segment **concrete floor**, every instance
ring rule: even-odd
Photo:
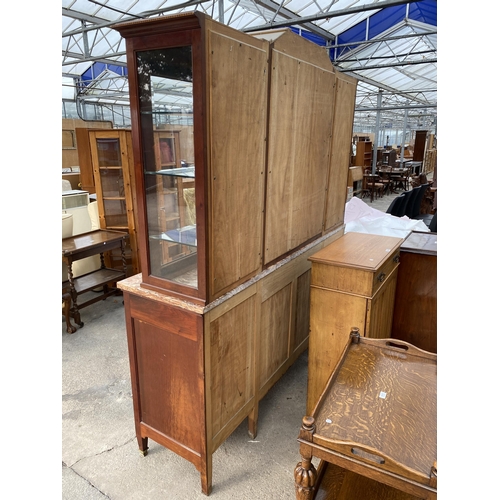
[[[144,458],[139,452],[135,434],[124,312],[122,298],[117,296],[96,303],[81,310],[84,327],[68,335],[63,321],[62,326],[62,500],[154,500],[158,499],[193,500],[207,498],[202,492],[199,474],[193,465],[150,439],[148,455]],[[305,410],[307,386],[307,350],[260,402],[258,436],[253,440],[248,437],[246,419],[213,455],[213,489],[210,497],[219,500],[289,500],[295,498],[293,471],[300,458],[296,440]],[[385,211],[396,194],[375,200],[363,199],[371,207]]]

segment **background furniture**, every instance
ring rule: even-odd
[[[372,161],[372,151],[373,143],[370,141],[363,141],[359,140],[356,145],[356,165],[364,167],[371,167]]]
[[[68,280],[62,283],[63,290],[68,290],[72,298],[71,315],[78,326],[83,326],[79,311],[83,308],[98,301],[103,300],[109,296],[120,292],[118,288],[111,285],[126,277],[126,265],[124,253],[126,233],[111,231],[97,230],[62,239],[62,260],[67,265],[68,273]],[[100,268],[83,275],[75,277],[72,270],[74,262],[93,255],[100,255],[101,264]],[[104,261],[104,252],[112,250],[120,247],[123,257],[122,266],[122,271],[106,268]],[[100,288],[102,286],[102,293],[82,303],[78,303],[78,296],[86,292]]]
[[[351,334],[348,344],[311,413],[304,417],[298,439],[302,460],[294,470],[297,500],[313,500],[318,478],[311,458],[315,457],[407,493],[421,499],[437,499],[437,355],[423,351],[405,342],[388,339],[366,339],[355,330]],[[365,490],[364,495],[350,498],[372,498]]]
[[[358,327],[361,335],[369,337],[390,337],[391,333],[394,301],[399,261],[399,247],[403,239],[360,233],[347,233],[312,256],[310,323],[309,351],[308,358],[309,368],[307,406],[307,412],[310,414],[342,352],[347,342],[351,327]]]
[[[370,201],[373,202],[374,198],[381,197],[383,196],[384,184],[380,180],[379,174],[372,174],[368,168],[363,175],[363,183],[362,198],[365,194],[370,196]]]
[[[127,262],[127,274],[132,275],[140,272],[140,261],[138,252],[137,233],[137,208],[131,137],[130,129],[98,129],[76,128],[79,145],[78,150],[82,175],[88,185],[91,181],[91,192],[95,193],[98,210],[98,229],[124,231],[129,234],[125,250],[125,254]],[[122,269],[122,257],[120,251],[114,251],[106,254],[106,265],[111,268]]]
[[[362,193],[363,189],[363,168],[359,166],[354,166],[349,168],[348,181],[348,187],[353,187],[353,193],[352,191],[353,196],[357,196],[357,195]]]
[[[392,149],[388,150],[386,150],[382,152],[382,164],[385,165],[392,167],[396,167],[397,163],[397,155],[396,150]]]
[[[437,234],[412,231],[400,246],[400,262],[397,280],[392,329],[392,337],[408,342],[424,350],[436,353],[437,349]]]
[[[285,29],[251,36],[218,23],[198,12],[115,25],[126,41],[133,124],[135,170],[137,191],[139,248],[143,272],[119,283],[124,295],[136,432],[139,448],[145,455],[149,437],[193,463],[200,472],[202,491],[209,495],[212,484],[212,454],[247,416],[250,436],[257,433],[258,402],[308,345],[310,255],[342,235],[356,80],[336,74],[324,50]],[[187,104],[183,119],[194,125],[189,136],[179,136],[179,148],[187,164],[163,165],[155,150],[155,133],[165,118],[160,93],[147,90],[160,83],[163,89],[174,88]],[[195,187],[189,225],[170,230],[165,222],[190,207],[180,186],[186,181]],[[165,247],[180,249],[176,258],[166,259]],[[308,134],[302,133],[306,122]]]
[[[426,147],[428,130],[415,130],[415,139],[413,149],[413,161],[419,162],[423,162]]]

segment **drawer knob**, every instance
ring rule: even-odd
[[[385,273],[381,273],[378,277],[377,279],[379,282],[383,282],[385,280],[386,276],[386,274]]]
[[[395,256],[394,255],[393,262],[398,263],[400,262],[400,258],[399,254]]]

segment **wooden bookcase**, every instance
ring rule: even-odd
[[[356,166],[371,167],[372,163],[372,141],[358,141],[356,147]]]
[[[137,441],[144,454],[150,438],[192,462],[200,472],[203,493],[209,494],[212,483],[212,453],[247,417],[250,436],[257,433],[258,402],[308,346],[309,322],[310,262],[307,258],[342,235],[356,80],[336,73],[323,49],[286,29],[252,36],[229,28],[200,13],[194,13],[124,23],[115,27],[126,40],[138,209],[138,228],[142,273],[120,282],[124,297]],[[179,150],[184,163],[163,163],[156,149],[155,124],[164,119],[160,92],[144,92],[156,85],[173,89],[184,99],[190,132],[179,132]],[[184,210],[190,215],[172,230],[165,224]],[[304,136],[305,123],[311,132]]]

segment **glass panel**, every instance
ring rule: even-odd
[[[109,197],[125,197],[125,194],[123,178],[123,172],[121,168],[117,169],[104,168],[100,168],[100,176],[102,188],[102,195],[104,198]]]
[[[113,199],[103,199],[106,224],[107,228],[128,228],[127,211],[126,203],[125,199],[121,200]]]
[[[98,162],[99,166],[121,166],[120,142],[118,138],[112,138],[108,139],[96,139],[98,154]]]
[[[198,288],[197,263],[197,233],[195,203],[195,170],[194,163],[192,63],[191,46],[139,52],[137,56],[141,121],[148,229],[150,269],[151,275],[173,281],[194,288]]]

